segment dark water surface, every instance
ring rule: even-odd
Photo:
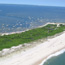
[[[8,32],[21,31],[28,29],[35,28],[48,22],[65,22],[65,7],[57,7],[43,6],[39,6],[25,5],[11,5],[5,4],[7,5],[3,4],[0,4],[0,33],[4,32]]]

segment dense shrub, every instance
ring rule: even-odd
[[[57,26],[56,25],[52,25],[50,24],[44,27],[34,29],[20,33],[21,34],[14,34],[8,35],[0,36],[0,50],[2,50],[4,48],[9,48],[13,46],[17,46],[17,45],[26,43],[36,40],[40,39],[45,38],[48,36],[51,36],[57,33],[59,33],[65,30],[65,26],[61,25],[61,26],[57,28]]]

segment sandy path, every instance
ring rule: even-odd
[[[49,55],[65,47],[65,31],[64,33],[54,38],[50,39],[47,39],[49,40],[36,46],[35,47],[25,51],[18,53],[17,52],[14,56],[14,54],[8,57],[2,58],[0,58],[0,65],[35,65],[36,62],[47,57]],[[38,65],[37,63],[36,65]]]

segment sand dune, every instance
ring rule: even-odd
[[[65,48],[65,31],[64,33],[54,38],[50,39],[46,40],[48,41],[42,42],[43,43],[39,42],[40,43],[42,43],[38,45],[25,51],[21,51],[18,53],[13,54],[10,56],[5,57],[1,58],[0,59],[0,65],[38,65],[40,64],[38,62],[43,59],[44,59],[50,55],[64,48]],[[38,63],[39,64],[37,64],[37,63]]]

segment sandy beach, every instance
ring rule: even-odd
[[[64,33],[54,38],[50,39],[48,39],[48,40],[44,42],[45,41],[39,42],[41,44],[39,44],[34,47],[24,51],[20,51],[18,54],[17,52],[14,54],[12,54],[9,56],[4,57],[0,58],[0,65],[38,65],[45,59],[50,55],[61,50],[65,48],[65,31]],[[37,43],[38,43],[38,42],[37,41]]]

